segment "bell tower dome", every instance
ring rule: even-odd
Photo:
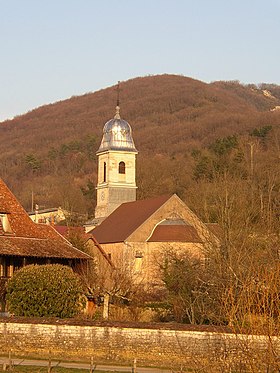
[[[97,199],[97,203],[95,211],[95,218],[102,220],[112,213],[118,206],[125,202],[136,201],[136,157],[137,153],[132,136],[132,131],[131,127],[127,121],[121,119],[120,114],[119,99],[115,116],[104,125],[103,136],[100,146],[97,152],[98,162]]]

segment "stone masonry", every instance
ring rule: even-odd
[[[129,364],[137,357],[138,364],[162,367],[172,367],[191,362],[211,358],[219,359],[226,356],[231,359],[240,358],[240,354],[257,351],[260,356],[262,350],[264,354],[272,348],[280,354],[280,342],[278,337],[237,335],[228,333],[207,332],[176,330],[118,327],[38,324],[0,322],[0,350],[3,355],[11,351],[13,356],[23,356],[37,358],[48,358],[50,353],[53,359],[89,360],[92,356],[96,363],[107,362]]]

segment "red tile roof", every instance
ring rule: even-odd
[[[85,230],[83,227],[75,226],[71,226],[53,225],[54,229],[60,234],[65,237],[69,237],[69,234],[71,237],[71,234],[76,234],[80,235],[86,239],[88,238],[87,233],[86,235]]]
[[[4,232],[3,227],[0,231],[0,255],[9,255],[56,258],[83,259],[91,259],[88,255],[75,248],[64,238],[50,226],[43,224],[37,224],[33,222],[4,182],[0,178],[0,211],[7,214],[11,232],[7,233]]]
[[[124,203],[114,211],[98,226],[89,232],[93,235],[100,244],[105,243],[123,242],[142,224],[156,211],[172,196],[168,196],[162,196],[155,198]]]
[[[158,225],[155,229],[152,235],[147,242],[181,242],[200,243],[202,242],[196,230],[193,226],[187,225]]]

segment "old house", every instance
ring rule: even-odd
[[[65,210],[64,210],[60,207],[57,208],[39,209],[39,207],[36,203],[35,207],[35,211],[32,211],[28,213],[30,218],[35,222],[38,223],[55,224],[59,224],[60,222],[65,220],[67,214]]]
[[[12,193],[0,178],[0,277],[2,282],[11,277],[17,269],[28,264],[39,264],[58,263],[66,265],[70,265],[74,268],[83,267],[91,258],[90,256],[72,246],[66,239],[55,230],[52,226],[44,224],[37,224],[33,222]]]

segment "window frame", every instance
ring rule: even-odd
[[[124,175],[126,172],[126,165],[124,161],[120,161],[122,162],[119,162],[118,169],[119,174],[120,174]]]

